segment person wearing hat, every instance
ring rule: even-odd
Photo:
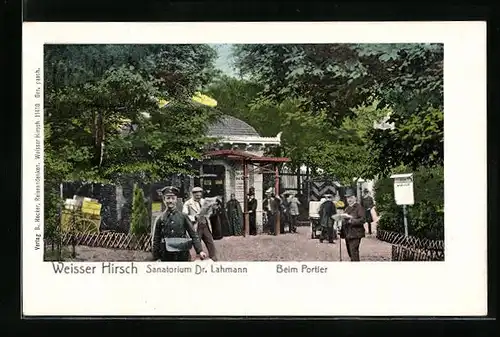
[[[192,197],[185,202],[182,209],[182,213],[186,214],[193,223],[199,237],[205,244],[208,250],[210,259],[217,262],[216,250],[213,237],[209,227],[209,221],[208,217],[204,216],[199,216],[200,212],[201,212],[204,199],[202,198],[203,190],[201,187],[194,187],[191,192],[192,192]]]
[[[271,187],[265,191],[265,196],[263,202],[263,210],[265,213],[267,219],[266,224],[267,230],[269,234],[273,234],[275,229],[274,216],[273,218],[272,206],[271,208],[274,199],[273,196],[273,190]]]
[[[255,191],[253,187],[249,189],[247,204],[248,205],[249,221],[249,234],[252,235],[257,235],[256,220],[257,201],[255,198]]]
[[[284,228],[287,224],[289,228],[289,232],[291,232],[291,227],[292,229],[291,223],[289,198],[291,193],[287,191],[282,194],[281,202],[282,220],[280,224],[282,228],[282,232],[284,232]]]
[[[300,212],[299,211],[300,202],[295,193],[296,192],[289,192],[290,196],[288,200],[289,209],[290,223],[290,232],[292,233],[296,233],[297,231],[297,220]]]
[[[365,211],[365,216],[367,224],[369,236],[370,235],[372,234],[372,225],[373,219],[371,213],[371,211],[374,206],[374,201],[370,194],[369,190],[367,188],[363,188],[363,195],[361,203]]]
[[[263,203],[263,208],[266,213],[267,217],[267,223],[269,234],[274,235],[278,212],[280,212],[280,206],[281,202],[279,198],[275,197],[272,186],[266,192],[266,197]]]
[[[337,213],[335,205],[332,194],[324,194],[325,201],[321,203],[319,211],[321,228],[322,228],[320,236],[320,240],[321,244],[326,238],[329,243],[335,243],[336,236],[336,232],[334,230],[334,221],[332,217]]]
[[[230,200],[226,204],[226,209],[228,224],[228,231],[227,236],[233,236],[231,235],[240,236],[243,234],[244,226],[243,211],[240,202],[236,198],[235,193],[230,193]]]
[[[347,189],[345,195],[347,202],[347,206],[344,211],[345,217],[342,224],[341,237],[345,239],[347,251],[351,261],[355,262],[360,261],[359,250],[361,240],[365,235],[364,222],[365,224],[365,212],[362,206],[357,201],[356,195],[353,189]]]
[[[184,214],[178,211],[176,207],[177,199],[179,192],[177,188],[171,186],[167,186],[158,191],[161,196],[166,207],[165,211],[156,219],[154,226],[154,232],[152,246],[152,252],[155,260],[164,261],[190,261],[191,255],[190,250],[193,246],[200,259],[205,259],[207,255],[203,252],[200,239],[188,217]]]

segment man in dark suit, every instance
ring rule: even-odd
[[[363,191],[363,197],[361,203],[363,207],[365,210],[365,217],[368,227],[368,234],[371,235],[372,233],[372,225],[373,219],[371,215],[371,210],[374,206],[374,201],[372,197],[370,196],[368,188],[364,188]]]
[[[326,238],[329,243],[335,243],[336,236],[336,232],[335,232],[333,227],[334,223],[332,216],[336,214],[336,207],[333,201],[333,194],[324,194],[325,201],[321,205],[319,211],[321,227],[322,228],[320,238],[321,244]]]
[[[341,237],[345,239],[347,251],[351,261],[360,261],[359,250],[361,240],[365,235],[365,230],[364,226],[365,220],[365,212],[364,207],[357,203],[357,199],[354,190],[350,189],[347,189],[345,194],[348,205],[343,212],[347,215],[342,224]]]

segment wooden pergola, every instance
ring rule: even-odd
[[[243,195],[244,231],[244,235],[249,237],[249,223],[248,200],[248,183],[249,173],[257,169],[264,173],[274,173],[275,177],[275,195],[279,197],[279,174],[278,165],[281,163],[290,162],[290,158],[280,157],[271,157],[259,156],[240,150],[216,150],[205,153],[205,157],[209,158],[220,157],[227,159],[241,162],[243,169]],[[275,235],[279,235],[280,231],[280,213],[278,212],[274,230]],[[249,170],[249,166],[253,167]]]

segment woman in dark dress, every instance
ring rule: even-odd
[[[213,211],[210,217],[210,221],[212,228],[212,233],[214,240],[219,240],[226,236],[231,235],[229,230],[229,226],[226,213],[221,200],[217,199],[216,203],[213,207]]]
[[[226,206],[229,225],[229,235],[239,236],[243,234],[243,215],[240,203],[235,197],[235,194],[231,194],[230,199],[227,203]]]
[[[255,196],[252,191],[249,194],[248,202],[249,222],[249,234],[252,235],[257,235],[256,220],[257,201],[255,198]]]
[[[212,206],[212,210],[211,214],[209,218],[212,234],[214,240],[219,240],[223,238],[221,223],[219,219],[219,215],[217,211],[217,209],[218,205],[216,204]]]

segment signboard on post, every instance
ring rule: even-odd
[[[396,204],[401,205],[414,205],[413,177],[413,173],[408,174],[396,174],[391,176],[394,180],[394,193]]]
[[[413,176],[412,172],[407,174],[395,174],[390,177],[394,179],[394,193],[396,204],[403,206],[404,225],[405,235],[407,237],[409,232],[408,227],[407,212],[406,205],[414,205],[413,180]]]

